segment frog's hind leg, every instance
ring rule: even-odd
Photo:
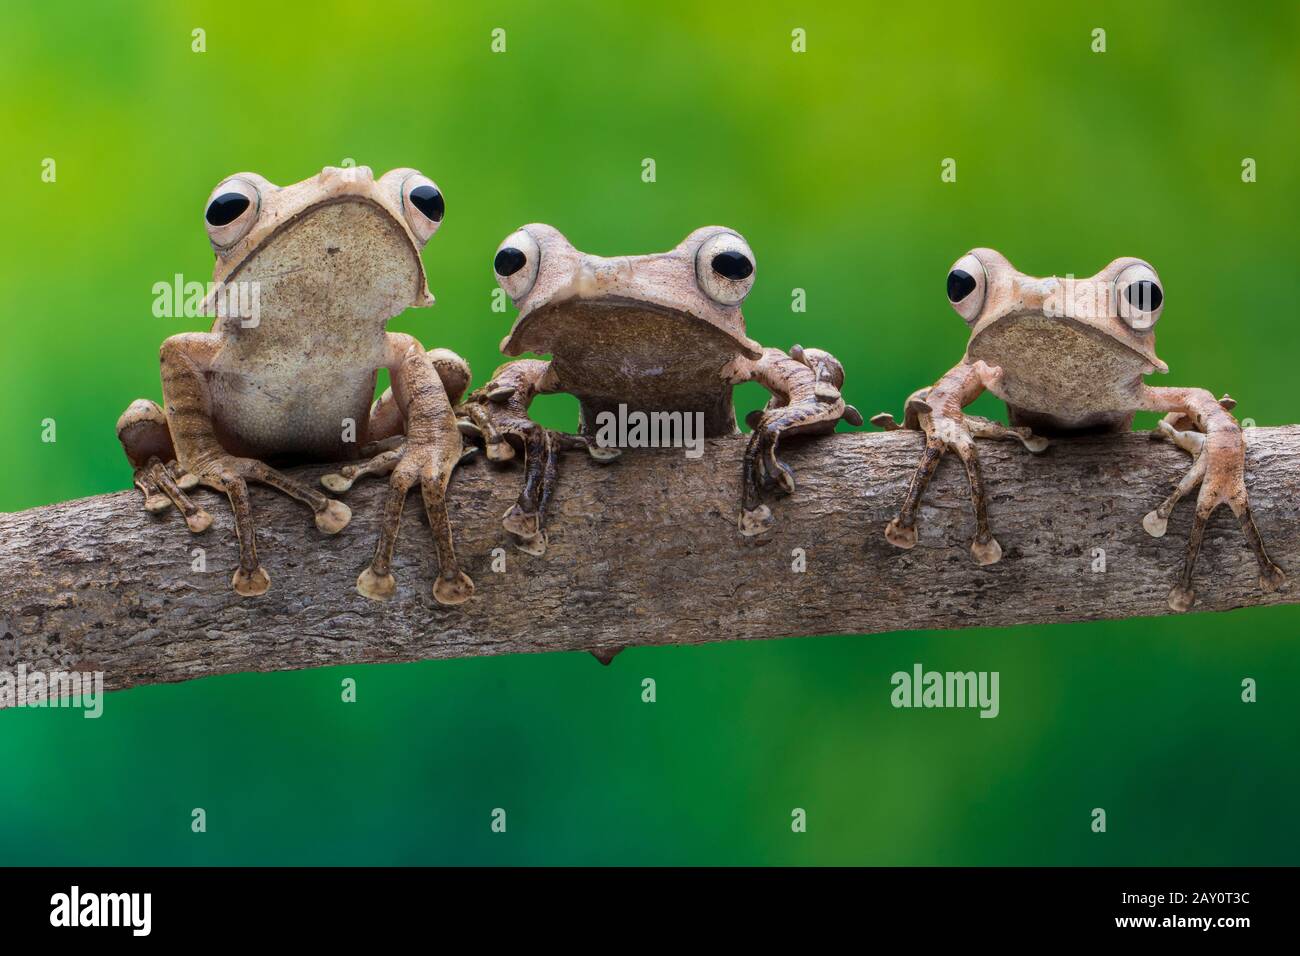
[[[1029,451],[1036,454],[1045,451],[1049,443],[1047,439],[1036,435],[1027,427],[1010,427],[980,416],[964,415],[971,436],[978,438],[1012,441],[1018,441]]]
[[[240,552],[239,566],[231,583],[236,592],[245,596],[260,595],[267,590],[271,581],[257,559],[254,522],[246,482],[250,480],[269,485],[308,505],[314,511],[317,528],[327,533],[336,533],[346,526],[351,516],[347,506],[256,460],[229,454],[218,440],[210,411],[211,401],[204,373],[220,346],[219,337],[210,334],[184,333],[165,340],[160,355],[167,427],[177,458],[188,474],[177,476],[177,488],[191,476],[197,482],[227,494],[234,516]]]
[[[323,475],[320,480],[324,487],[336,493],[342,493],[350,489],[357,479],[368,476],[384,476],[391,473],[401,458],[401,452],[393,449],[381,452],[363,463],[342,466],[338,472]]]
[[[185,472],[175,460],[175,453],[164,413],[155,402],[139,398],[123,412],[117,423],[117,435],[129,460],[134,468],[134,483],[144,496],[144,507],[151,513],[160,514],[175,506],[183,516],[189,529],[197,534],[211,526],[211,516],[189,498],[185,491],[198,485],[197,478]]]
[[[516,539],[521,549],[537,555],[544,552],[545,544],[540,539],[543,528],[543,517],[540,511],[540,500],[547,459],[553,454],[553,446],[546,429],[528,420],[506,417],[502,423],[507,433],[522,439],[525,452],[525,482],[516,502],[503,517],[502,524]]]
[[[456,411],[466,431],[478,435],[483,442],[486,455],[492,461],[507,461],[523,453],[525,475],[524,485],[514,505],[503,515],[502,524],[520,550],[533,555],[544,554],[548,545],[546,530],[546,514],[558,479],[560,450],[586,449],[597,461],[610,461],[618,456],[618,450],[599,447],[589,438],[553,432],[530,420],[528,409],[535,395],[557,390],[547,361],[525,359],[508,363],[498,368],[489,382],[472,394]]]
[[[391,474],[401,457],[401,449],[406,440],[407,423],[398,398],[391,386],[372,404],[368,419],[367,443],[361,446],[360,453],[365,461],[340,467],[338,471],[323,475],[320,480],[323,486],[336,493],[347,492],[358,479],[369,476],[381,477]],[[424,354],[438,376],[450,401],[457,401],[468,385],[470,373],[469,365],[454,353],[444,349],[433,349]],[[412,336],[392,334],[392,347],[405,349],[396,358],[400,361],[411,346],[422,348]],[[401,364],[394,361],[390,373],[396,373]]]
[[[231,506],[240,551],[239,566],[232,580],[233,590],[244,596],[258,596],[269,590],[269,576],[258,560],[256,548],[256,528],[248,491],[248,482],[252,481],[272,487],[307,505],[314,511],[316,528],[328,534],[334,534],[346,527],[351,518],[350,509],[343,503],[327,497],[256,459],[239,457],[220,452],[209,459],[201,461],[196,467],[200,483],[226,494]]]
[[[922,430],[918,415],[918,409],[926,406],[926,400],[930,391],[929,386],[917,390],[910,395],[904,405],[904,422],[900,425],[890,412],[877,413],[869,420],[872,424],[887,431],[906,430]]]
[[[550,431],[530,422],[521,429],[525,432],[526,462],[524,487],[517,501],[502,518],[503,525],[513,536],[519,549],[527,553],[539,556],[545,553],[548,542],[545,529],[545,516],[558,473],[558,443]]]

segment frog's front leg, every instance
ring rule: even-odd
[[[529,416],[529,407],[536,395],[560,390],[548,361],[525,359],[511,362],[498,368],[489,382],[470,396],[456,411],[467,427],[482,438],[486,455],[492,461],[507,461],[522,451],[525,462],[525,484],[516,502],[503,516],[502,523],[520,549],[530,554],[542,555],[547,547],[545,518],[558,476],[559,451],[585,447],[596,460],[608,461],[618,456],[618,450],[602,448],[586,438],[555,433],[535,423]]]
[[[401,449],[406,439],[407,419],[402,409],[410,405],[399,371],[406,354],[412,346],[423,349],[417,339],[404,333],[388,333],[386,340],[386,367],[390,373],[392,385],[371,405],[366,431],[367,442],[360,447],[360,454],[366,461],[342,466],[338,472],[322,475],[321,482],[326,488],[337,493],[347,492],[358,479],[368,476],[385,476],[392,472],[401,458]],[[471,373],[468,364],[450,349],[430,349],[425,355],[441,383],[449,401],[454,407],[468,387]],[[472,446],[462,458],[474,452]]]
[[[831,433],[841,418],[860,426],[863,421],[856,409],[844,402],[840,392],[844,379],[843,367],[830,353],[817,349],[805,349],[795,344],[787,354],[778,349],[766,349],[756,362],[739,364],[728,376],[731,384],[753,379],[763,385],[773,396],[764,409],[750,414],[745,420],[753,431],[742,464],[742,498],[737,527],[742,535],[753,536],[765,532],[772,524],[771,510],[761,499],[764,490],[777,489],[786,494],[794,493],[795,483],[793,472],[777,455],[779,441],[784,435]]]
[[[356,580],[359,594],[380,601],[395,595],[396,583],[391,566],[407,494],[419,483],[439,564],[439,574],[432,591],[436,601],[447,606],[462,604],[474,594],[474,582],[459,568],[446,503],[446,490],[463,451],[449,390],[457,399],[469,381],[469,366],[453,353],[441,349],[427,352],[410,336],[389,334],[387,341],[392,388],[376,404],[368,433],[383,449],[367,463],[345,466],[340,472],[323,476],[322,483],[333,490],[347,490],[359,476],[391,474],[379,536],[373,559]],[[392,442],[395,437],[384,432],[404,428],[404,441]]]
[[[1047,441],[1022,428],[1009,428],[983,418],[965,415],[963,409],[988,388],[997,388],[1000,371],[978,361],[972,364],[963,363],[948,372],[932,388],[912,394],[905,410],[905,427],[923,429],[926,439],[921,460],[911,480],[898,516],[889,522],[885,530],[886,539],[898,548],[911,549],[917,542],[916,517],[922,497],[945,451],[954,450],[966,468],[977,533],[971,544],[972,558],[981,566],[999,561],[1003,553],[989,526],[986,497],[974,438],[979,437],[1018,440],[1031,452],[1042,452],[1047,446]],[[873,416],[872,422],[891,431],[899,427],[888,414]]]
[[[231,582],[236,592],[246,596],[262,595],[269,587],[269,577],[257,558],[254,523],[247,488],[247,480],[269,485],[308,505],[315,512],[317,528],[332,534],[345,528],[352,515],[347,507],[257,460],[229,455],[216,438],[210,408],[210,397],[204,373],[221,346],[218,337],[208,334],[188,333],[171,337],[163,343],[160,355],[167,431],[180,468],[162,464],[162,455],[153,455],[147,472],[164,494],[183,512],[192,531],[207,527],[206,512],[196,508],[184,494],[183,488],[198,483],[226,493],[232,506],[240,550],[239,566]],[[122,431],[123,443],[133,460],[141,455],[141,446],[158,440],[156,431],[151,440],[148,433],[127,428]]]
[[[1170,591],[1168,601],[1171,610],[1186,611],[1194,604],[1193,573],[1209,519],[1218,506],[1226,504],[1234,513],[1260,568],[1259,587],[1269,593],[1285,585],[1287,575],[1270,559],[1252,515],[1245,483],[1245,439],[1230,410],[1235,404],[1228,396],[1216,401],[1211,393],[1202,389],[1144,387],[1142,408],[1168,413],[1158,426],[1160,432],[1193,455],[1193,464],[1168,497],[1143,519],[1143,526],[1151,536],[1160,537],[1166,532],[1168,518],[1178,500],[1200,485],[1183,570],[1177,584]],[[1177,427],[1186,424],[1195,429]]]

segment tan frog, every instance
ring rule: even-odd
[[[241,552],[232,587],[243,596],[264,594],[270,581],[257,556],[248,480],[272,486],[312,508],[318,529],[335,534],[351,520],[348,508],[265,463],[372,459],[322,481],[339,492],[362,474],[391,474],[389,495],[376,555],[357,581],[359,592],[380,599],[396,591],[390,564],[405,496],[420,483],[441,568],[433,593],[443,605],[468,600],[474,585],[457,564],[445,502],[446,485],[463,449],[452,409],[469,383],[470,369],[456,354],[443,350],[425,351],[412,336],[385,331],[386,322],[409,307],[432,305],[419,252],[444,219],[444,197],[432,181],[414,169],[395,169],[376,180],[368,167],[326,168],[319,175],[283,188],[254,173],[238,173],[218,183],[207,203],[204,220],[216,258],[209,302],[218,309],[211,332],[173,335],[160,348],[164,406],[138,399],[122,415],[116,428],[150,512],[179,508],[192,532],[206,530],[212,518],[185,493],[200,483],[228,495]],[[379,368],[390,371],[394,388],[371,406]]]
[[[484,439],[489,459],[504,461],[522,449],[527,462],[524,490],[502,521],[521,549],[538,555],[546,549],[545,516],[558,471],[557,454],[562,448],[585,447],[600,461],[616,456],[619,449],[597,442],[601,415],[698,414],[704,438],[737,433],[731,390],[741,382],[758,381],[774,395],[765,409],[747,418],[754,432],[745,455],[739,531],[758,535],[771,524],[771,510],[759,500],[763,490],[794,491],[794,473],[776,455],[782,435],[832,432],[841,417],[861,425],[861,416],[842,400],[843,369],[830,353],[794,346],[789,353],[762,347],[747,336],[740,306],[753,285],[757,261],[745,240],[731,229],[712,225],[692,231],[675,249],[657,254],[608,258],[582,253],[549,224],[528,224],[505,238],[493,260],[497,281],[521,311],[501,350],[512,357],[527,351],[552,355],[549,361],[527,359],[504,364],[458,411]],[[578,436],[555,434],[531,422],[527,411],[535,395],[558,392],[575,395],[581,407]]]
[[[886,526],[886,539],[902,549],[916,545],[916,513],[923,493],[945,450],[954,450],[966,466],[977,527],[971,550],[977,563],[988,564],[1000,559],[1001,549],[989,528],[974,437],[1018,440],[1035,453],[1047,448],[1045,437],[1128,431],[1138,410],[1166,413],[1158,430],[1193,455],[1193,465],[1166,500],[1144,518],[1143,527],[1156,538],[1165,533],[1168,517],[1178,500],[1200,485],[1184,568],[1168,599],[1171,609],[1184,612],[1194,604],[1193,571],[1210,515],[1222,504],[1231,508],[1259,564],[1261,588],[1270,592],[1285,584],[1285,574],[1270,560],[1251,514],[1244,477],[1244,439],[1227,396],[1218,401],[1205,389],[1154,387],[1144,383],[1143,376],[1169,369],[1154,353],[1154,327],[1164,308],[1164,289],[1154,269],[1142,259],[1120,257],[1089,279],[1034,278],[1020,273],[997,251],[978,247],[957,261],[947,275],[948,300],[972,330],[964,359],[933,386],[913,394],[906,403],[904,427],[924,429],[927,444],[898,516]],[[1011,428],[961,411],[986,388],[1007,403]],[[888,429],[900,428],[889,414],[880,414],[871,421]]]

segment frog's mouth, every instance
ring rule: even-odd
[[[711,318],[683,309],[637,298],[616,295],[596,298],[573,297],[551,302],[521,316],[500,347],[504,354],[514,356],[527,352],[546,354],[569,348],[606,350],[611,357],[645,351],[647,346],[662,351],[667,360],[693,352],[734,354],[738,351],[754,361],[762,356],[762,347],[743,333],[724,327]]]

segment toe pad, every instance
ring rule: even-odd
[[[448,606],[455,606],[468,601],[473,594],[475,589],[473,582],[465,573],[459,572],[455,578],[449,579],[440,575],[433,587],[433,594],[438,603]]]
[[[911,549],[917,544],[917,531],[915,526],[905,527],[900,524],[897,518],[887,524],[884,534],[889,543],[901,549]]]
[[[212,516],[201,508],[191,515],[187,516],[185,520],[190,531],[194,533],[200,533],[206,530],[212,524]]]
[[[976,564],[983,566],[994,564],[1001,560],[1003,552],[998,541],[991,537],[987,542],[973,541],[971,545],[971,554]]]
[[[535,556],[545,555],[548,545],[548,537],[544,529],[540,534],[529,537],[515,537],[516,548],[523,552]]]
[[[368,566],[358,577],[356,586],[358,593],[373,600],[385,600],[393,596],[396,590],[396,582],[392,573],[381,576],[374,573]]]
[[[1261,575],[1259,581],[1260,588],[1267,593],[1272,593],[1284,587],[1287,581],[1287,576],[1280,568],[1274,565],[1269,572]]]
[[[269,589],[270,579],[265,569],[260,566],[251,574],[247,574],[241,569],[236,571],[232,580],[233,589],[242,596],[258,596],[264,594]]]
[[[505,514],[502,519],[502,523],[506,530],[517,537],[527,539],[536,537],[539,532],[540,521],[537,513],[527,513],[516,503]]]
[[[318,529],[329,534],[337,533],[347,526],[351,518],[351,512],[347,505],[337,500],[331,500],[327,508],[316,514],[315,521]]]
[[[1184,612],[1190,610],[1194,603],[1195,593],[1193,589],[1185,589],[1180,586],[1174,588],[1169,592],[1168,599],[1168,604],[1171,610],[1178,612]]]
[[[352,487],[354,480],[337,473],[332,473],[321,476],[320,481],[323,486],[328,490],[337,493],[341,493],[348,490]]]
[[[747,537],[751,537],[759,535],[770,529],[773,523],[773,517],[770,507],[765,504],[761,504],[752,510],[742,510],[738,520],[738,528],[741,534]]]

